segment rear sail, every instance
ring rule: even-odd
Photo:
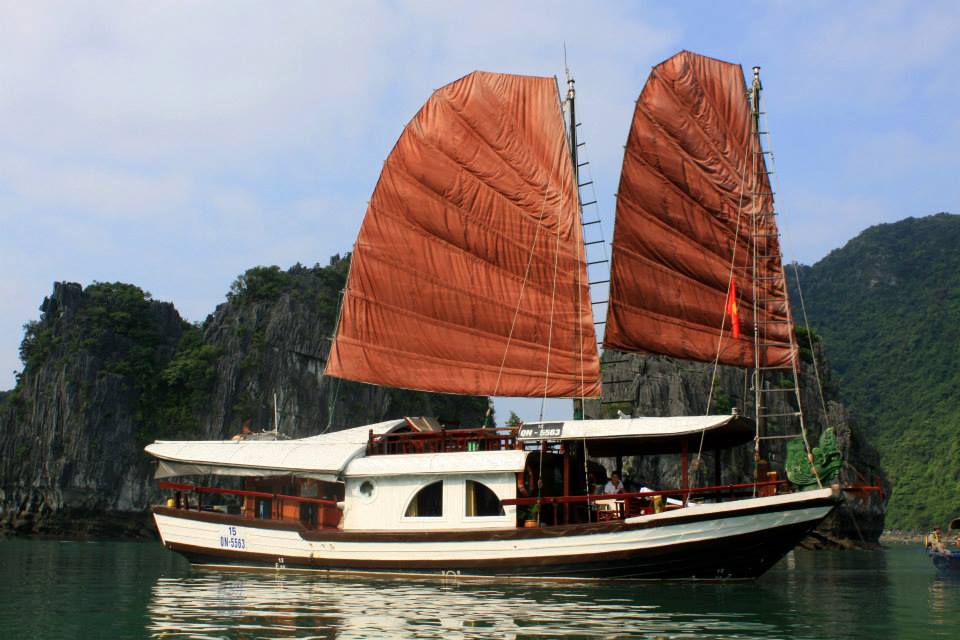
[[[383,167],[356,243],[340,318],[325,374],[378,385],[459,394],[540,397],[595,397],[600,393],[599,364],[587,280],[576,184],[556,83],[553,78],[475,72],[436,91],[406,127]]]
[[[793,351],[792,328],[770,185],[740,66],[684,51],[653,68],[638,100],[626,146],[617,201],[611,272],[611,283],[604,347],[623,351],[644,352],[753,368],[791,368]]]

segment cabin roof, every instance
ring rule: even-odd
[[[158,441],[146,447],[145,451],[160,460],[154,477],[161,478],[200,474],[259,477],[295,474],[299,476],[331,481],[337,479],[351,460],[365,451],[370,432],[380,435],[405,426],[407,421],[399,419],[293,440]]]
[[[526,458],[529,452],[521,450],[494,450],[492,451],[470,451],[360,457],[353,459],[346,468],[344,475],[348,477],[466,473],[474,474],[489,473],[518,472],[523,470]]]
[[[635,418],[525,423],[518,433],[518,439],[525,441],[539,441],[586,440],[590,456],[604,456],[679,453],[686,447],[689,451],[697,451],[703,442],[703,450],[724,449],[747,443],[755,438],[755,430],[753,421],[737,415],[713,415],[707,416],[640,417]]]

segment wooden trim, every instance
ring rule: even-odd
[[[354,569],[382,573],[405,572],[444,572],[454,570],[464,570],[475,575],[542,578],[561,577],[602,577],[628,579],[700,579],[711,580],[756,578],[782,557],[817,523],[819,519],[742,534],[695,542],[678,542],[656,547],[565,556],[552,555],[537,557],[483,559],[407,560],[346,559],[285,556],[281,559],[278,555],[202,547],[179,543],[166,542],[167,548],[183,554],[194,564],[219,564],[223,561],[240,566],[256,564],[276,569],[314,568],[319,569]]]
[[[694,509],[688,514],[640,522],[627,523],[621,520],[614,520],[595,523],[508,529],[474,529],[453,531],[429,530],[405,531],[347,531],[336,529],[308,530],[299,522],[253,519],[227,514],[181,510],[164,507],[154,507],[154,513],[171,517],[259,528],[295,531],[305,540],[311,541],[394,542],[510,540],[563,537],[663,527],[699,521],[710,521],[782,511],[788,511],[825,506],[835,507],[837,502],[831,497],[792,503],[765,505],[717,513],[713,512],[701,513]]]

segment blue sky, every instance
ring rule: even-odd
[[[0,2],[0,380],[0,389],[12,387],[23,323],[39,316],[37,308],[55,280],[132,282],[175,305],[188,320],[200,321],[220,302],[235,276],[254,264],[318,263],[350,248],[381,165],[402,129],[432,90],[475,69],[542,75],[562,75],[564,41],[578,88],[578,112],[608,237],[622,153],[632,108],[650,67],[683,48],[750,66],[761,65],[779,180],[778,199],[787,258],[814,262],[870,225],[940,211],[959,211],[956,149],[960,148],[960,10],[955,2],[566,2],[281,2],[94,2],[88,3]],[[501,416],[514,407],[526,418],[537,417],[539,402],[497,403]],[[569,402],[548,407],[552,416],[569,414]]]

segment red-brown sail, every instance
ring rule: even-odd
[[[328,375],[375,384],[450,393],[511,396],[590,397],[599,395],[599,364],[588,289],[577,191],[555,79],[475,72],[436,91],[406,127],[385,163],[356,242],[340,320],[326,370]]]
[[[790,319],[770,186],[754,126],[741,67],[685,51],[654,67],[639,97],[625,151],[617,201],[609,301],[604,346],[623,351],[643,351],[696,360],[743,366],[754,366],[754,317],[757,321],[760,366],[789,368],[792,356]],[[727,298],[732,289],[738,295],[737,313],[731,315]],[[731,335],[731,316],[741,323],[738,337]]]

